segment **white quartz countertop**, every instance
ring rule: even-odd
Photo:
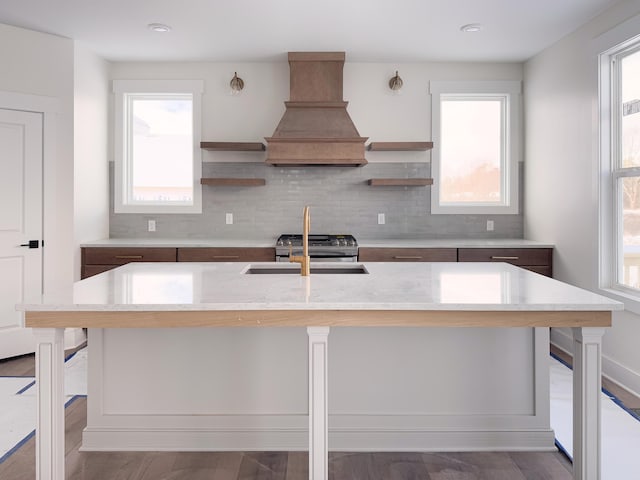
[[[553,244],[522,239],[458,239],[387,239],[367,240],[369,239],[358,240],[359,247],[394,248],[554,248]]]
[[[358,239],[359,247],[413,248],[553,248],[553,244],[522,239],[466,239],[453,238],[449,239]],[[81,247],[165,247],[178,248],[201,247],[275,247],[276,238],[261,240],[233,239],[182,239],[160,238],[110,238],[82,243]]]
[[[275,247],[276,239],[258,240],[236,239],[186,239],[164,238],[110,238],[82,243],[80,247],[169,247],[173,248],[206,247],[238,247],[242,248],[247,247],[253,248],[268,247]]]
[[[297,270],[298,265],[282,263],[131,263],[76,283],[71,290],[26,302],[20,309],[28,311],[174,311],[201,310],[379,310],[556,311],[560,310],[601,311],[622,310],[622,304],[605,297],[505,263],[356,263],[348,266],[363,265],[368,274],[312,274],[309,278],[296,274],[244,274],[250,266]],[[317,263],[311,267],[344,268],[345,264]]]

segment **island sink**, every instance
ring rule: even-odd
[[[316,266],[310,266],[310,274],[368,274],[368,272],[364,265],[358,264],[351,265],[346,265],[332,266],[328,265]],[[286,274],[300,274],[300,268],[293,266],[285,265],[281,266],[265,265],[250,265],[242,272],[245,274],[269,274],[273,275]]]

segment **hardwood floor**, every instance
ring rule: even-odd
[[[86,424],[86,398],[79,398],[66,408],[66,480],[300,480],[308,478],[307,452],[79,452],[82,430]],[[571,480],[571,464],[560,452],[474,452],[452,453],[355,453],[331,452],[329,458],[329,476],[331,480],[419,480]],[[32,438],[0,465],[0,479],[15,480],[33,480],[35,476],[35,440]],[[0,361],[0,376],[15,375],[34,375],[34,356],[26,356],[8,361]]]
[[[66,480],[303,480],[308,478],[308,458],[306,452],[79,452],[83,415],[86,411],[86,399],[79,399],[67,408],[66,455]],[[333,480],[507,480],[568,480],[572,478],[570,464],[562,454],[554,452],[475,452],[453,453],[354,453],[334,452],[329,454],[329,478]],[[35,476],[35,443],[33,438],[0,466],[0,478],[15,480],[33,480]]]
[[[618,398],[625,406],[627,408],[633,410],[640,410],[640,398],[630,392],[614,382],[604,377],[602,379],[602,387]],[[550,352],[569,365],[572,366],[572,357],[562,350],[552,345],[551,344]]]

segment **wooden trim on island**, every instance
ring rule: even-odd
[[[428,186],[433,184],[433,178],[372,178],[366,182],[371,186]]]
[[[425,151],[429,150],[433,148],[433,142],[372,142],[365,147],[370,151]]]
[[[263,143],[259,142],[204,142],[204,141],[200,143],[200,148],[207,150],[216,151],[265,151],[266,147]]]
[[[221,177],[217,178],[201,178],[200,182],[201,185],[216,186],[263,186],[266,184],[266,180],[263,178],[226,178]]]
[[[190,310],[178,308],[171,310],[37,311],[25,311],[25,326],[39,328],[146,328],[221,327],[306,327],[311,326],[396,327],[611,327],[612,311],[503,311],[417,310],[224,310]]]

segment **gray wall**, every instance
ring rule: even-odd
[[[261,187],[225,187],[203,186],[203,214],[172,214],[158,215],[113,213],[113,180],[111,186],[110,237],[115,238],[162,238],[275,239],[280,233],[300,233],[303,205],[311,205],[311,233],[351,233],[359,239],[400,238],[523,238],[523,215],[430,215],[430,187],[371,187],[365,182],[371,178],[408,177],[430,177],[430,163],[371,163],[363,167],[275,167],[259,163],[203,163],[203,177],[257,177],[266,179],[266,185]],[[148,219],[156,219],[157,231],[153,233],[147,232]],[[486,219],[495,220],[494,232],[486,232]],[[387,224],[377,225],[377,213],[385,213]],[[233,213],[234,225],[225,225],[225,213]],[[520,185],[522,189],[522,165],[520,163]],[[113,179],[113,163],[111,163],[111,179]]]

